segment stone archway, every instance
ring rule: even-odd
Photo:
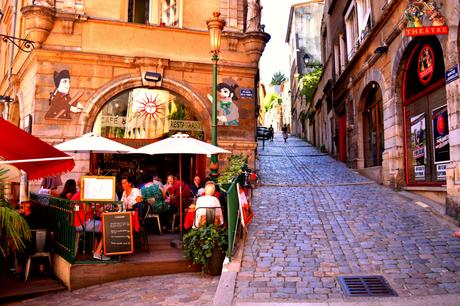
[[[137,75],[128,74],[117,77],[96,91],[88,101],[80,117],[81,134],[87,133],[91,131],[97,116],[99,112],[105,104],[111,98],[124,91],[133,88],[145,86],[142,81],[142,77]],[[187,105],[192,109],[195,116],[202,124],[205,137],[205,140],[209,140],[211,136],[211,117],[207,107],[211,104],[206,99],[197,93],[188,85],[178,81],[172,80],[167,78],[163,78],[161,87],[174,92],[184,97]]]
[[[358,157],[356,166],[359,170],[365,167],[364,158],[364,133],[362,124],[363,120],[363,113],[365,106],[366,98],[370,88],[369,85],[372,83],[378,84],[382,95],[383,102],[387,108],[389,98],[388,87],[385,79],[383,73],[379,70],[373,68],[367,71],[359,88],[358,95],[354,97],[354,101],[357,101],[356,121],[359,127],[358,132],[357,153]],[[386,118],[382,119],[385,120]]]

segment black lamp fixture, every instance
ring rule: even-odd
[[[160,73],[147,71],[144,75],[144,79],[147,81],[156,82],[160,81],[162,77]]]
[[[388,50],[388,46],[384,45],[377,47],[374,52],[376,54],[383,54],[387,52]]]
[[[303,59],[305,66],[307,66],[308,68],[311,58],[306,52],[303,57]]]

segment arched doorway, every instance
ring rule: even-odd
[[[442,48],[438,40],[434,35],[413,40],[407,49],[408,60],[404,70],[402,94],[403,106],[404,134],[406,182],[409,185],[430,185],[439,186],[445,184],[446,178],[446,166],[450,160],[447,102],[445,84],[445,71]]]
[[[93,133],[121,142],[132,147],[137,148],[170,136],[178,132],[184,132],[199,140],[204,138],[202,123],[197,119],[196,112],[183,96],[164,88],[135,87],[124,91],[108,99],[99,111],[94,122],[92,129]],[[119,177],[128,175],[133,176],[138,180],[142,180],[144,175],[158,174],[164,181],[169,174],[177,175],[178,171],[178,155],[172,155],[148,156],[144,155],[92,154],[90,168],[94,171],[95,167],[104,174],[110,174]],[[189,182],[194,175],[198,174],[204,178],[206,156],[196,156],[184,155],[182,159],[184,180]]]
[[[127,90],[120,93],[108,100],[99,112],[93,126],[93,132],[104,137],[119,139],[150,139],[163,138],[178,132],[185,132],[189,134],[194,138],[203,139],[203,131],[201,123],[197,120],[193,109],[188,108],[185,98],[167,89],[138,87]]]
[[[371,82],[365,89],[366,94],[364,103],[363,118],[362,116],[363,124],[364,165],[366,168],[380,166],[382,165],[382,157],[384,149],[383,110],[382,93],[379,85],[375,82]]]

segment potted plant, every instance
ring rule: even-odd
[[[184,253],[186,257],[191,259],[194,264],[198,264],[202,266],[202,272],[206,272],[211,275],[217,275],[221,274],[222,266],[228,242],[226,232],[223,228],[213,225],[209,225],[204,227],[193,228],[183,236],[184,246]]]
[[[11,208],[9,204],[4,197],[5,173],[9,170],[0,169],[0,257],[7,257],[12,252],[17,251],[19,252],[24,250],[26,246],[25,242],[31,240],[31,233],[28,225],[24,218],[15,210]]]

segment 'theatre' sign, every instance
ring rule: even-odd
[[[436,1],[428,0],[411,0],[407,8],[404,13],[408,21],[405,31],[405,36],[417,36],[440,35],[447,35],[449,30],[444,17],[440,11],[440,7]]]

